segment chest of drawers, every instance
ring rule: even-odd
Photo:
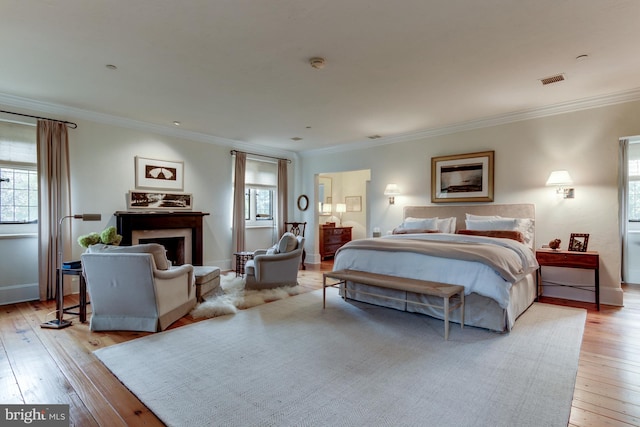
[[[322,260],[334,256],[337,250],[352,239],[352,227],[326,227],[320,226],[320,236],[319,249]]]

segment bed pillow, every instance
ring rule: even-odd
[[[438,217],[432,218],[416,218],[408,217],[404,219],[404,222],[398,228],[410,229],[431,230],[437,230],[438,228],[437,223]]]
[[[445,233],[455,233],[456,229],[456,217],[451,217],[447,218],[441,218],[443,219],[438,218],[436,222],[437,224],[437,228],[440,232]]]
[[[520,231],[523,235],[526,245],[533,248],[534,234],[535,233],[534,226],[535,224],[533,219],[529,218],[506,218],[498,216],[485,216],[475,215],[467,213],[465,218],[468,220],[495,220],[500,219],[515,220],[516,222],[515,230]]]
[[[490,216],[485,216],[477,215],[466,213],[466,219],[469,220],[486,220],[497,219],[501,219],[502,217],[496,215]]]
[[[392,232],[392,234],[408,234],[429,233],[437,233],[441,232],[440,230],[436,229],[412,229],[400,227],[396,227]]]
[[[458,230],[457,234],[470,235],[491,237],[500,238],[505,238],[515,240],[522,243],[526,243],[523,235],[520,231],[506,230],[477,230],[461,229],[463,230]]]
[[[492,230],[516,230],[517,225],[517,221],[513,218],[509,219],[503,218],[498,219],[474,220],[467,219],[465,222],[467,230],[481,230],[485,231]]]

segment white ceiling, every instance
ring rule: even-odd
[[[166,127],[179,120],[183,131],[212,137],[212,141],[231,141],[267,149],[305,151],[367,141],[367,136],[380,135],[385,139],[411,135],[458,124],[591,99],[638,92],[640,85],[640,48],[637,25],[640,14],[640,0],[268,0],[0,0],[0,94]],[[566,81],[542,87],[539,79],[564,72]],[[308,60],[316,55],[327,59],[324,69],[312,69]],[[589,59],[577,62],[576,56],[587,54]],[[119,67],[115,71],[106,68],[107,63]]]

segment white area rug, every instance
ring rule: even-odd
[[[221,276],[220,286],[222,294],[209,293],[203,296],[205,301],[197,305],[190,313],[195,319],[204,318],[211,318],[236,313],[238,309],[242,310],[302,293],[308,292],[298,286],[285,286],[272,289],[256,290],[244,290],[245,280],[241,277],[236,277],[235,273],[229,273]]]
[[[426,316],[344,301],[330,288],[326,309],[322,310],[322,290],[303,294],[239,312],[234,316],[224,316],[97,350],[97,357],[168,426],[381,426],[566,426],[569,418],[582,336],[586,317],[585,310],[535,303],[517,322],[511,334],[498,334],[480,329],[452,324],[449,341],[443,341],[443,322]]]

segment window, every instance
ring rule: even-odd
[[[277,166],[274,162],[259,160],[247,159],[245,178],[245,225],[248,227],[263,227],[267,226],[272,227],[274,224],[274,218],[277,214],[275,205],[276,201],[277,177]]]
[[[257,226],[272,225],[274,217],[274,208],[275,188],[255,187],[247,187],[245,190],[245,219],[248,226]]]
[[[36,169],[30,169],[14,167],[4,167],[0,166],[0,223],[18,223],[35,222],[38,218],[38,181]]]
[[[0,223],[5,224],[25,223],[36,222],[38,218],[38,179],[37,170],[36,127],[12,122],[0,122]]]

